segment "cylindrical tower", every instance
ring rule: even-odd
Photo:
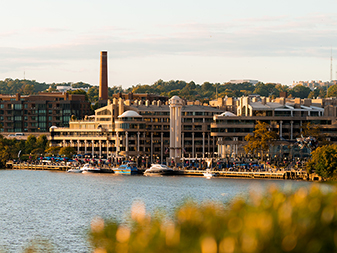
[[[182,112],[183,100],[181,99],[177,96],[173,96],[169,101],[170,107],[170,157],[174,159],[176,163],[177,162],[181,159],[182,147],[181,132],[181,124]]]
[[[100,75],[99,94],[99,100],[108,100],[108,70],[107,57],[107,53],[106,51],[102,51],[100,57]]]

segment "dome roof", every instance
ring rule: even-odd
[[[51,126],[50,129],[54,129],[58,127],[56,126]]]
[[[180,97],[176,95],[174,96],[169,100],[180,100]]]
[[[127,110],[129,111],[126,111],[122,114],[117,117],[119,118],[123,118],[130,117],[128,118],[133,117],[143,117],[137,113],[138,112],[131,110]]]
[[[227,111],[226,111],[220,115],[223,116],[238,116],[233,113],[228,111]]]

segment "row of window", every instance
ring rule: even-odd
[[[207,112],[194,111],[190,112],[182,112],[181,116],[212,116],[220,113],[218,112]],[[158,115],[156,116],[168,115],[169,117],[170,113],[171,112],[158,112],[146,111],[142,111],[138,113],[141,115]]]

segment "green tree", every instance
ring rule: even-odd
[[[315,89],[310,92],[308,96],[308,98],[318,98],[316,97],[324,98],[326,95],[326,90],[324,88],[320,87],[315,87]]]
[[[56,156],[58,155],[61,148],[62,147],[56,146],[50,146],[52,147],[47,147],[45,151],[45,153],[49,154],[47,155],[52,155]]]
[[[270,127],[267,123],[258,121],[256,125],[255,124],[255,129],[253,133],[253,135],[249,134],[245,137],[245,141],[249,142],[244,147],[244,148],[247,153],[251,153],[255,155],[261,154],[262,160],[264,157],[265,152],[269,151],[270,146],[278,137],[277,133],[274,131],[270,131]]]
[[[296,85],[294,88],[289,91],[289,93],[293,96],[291,97],[298,98],[307,98],[309,94],[311,91],[312,90],[308,87],[306,87],[302,85]]]
[[[326,145],[318,148],[311,152],[311,158],[307,164],[307,168],[309,173],[313,171],[314,171],[319,175],[325,178],[332,179],[337,179],[337,147],[336,143],[331,145]]]
[[[88,93],[87,91],[88,99],[90,102],[94,102],[98,101],[99,89],[97,86],[92,86],[94,87],[89,88]]]
[[[46,135],[40,135],[36,140],[36,147],[41,149],[44,150],[48,147],[48,139]]]
[[[328,143],[330,142],[326,139],[326,135],[323,133],[321,131],[320,125],[313,125],[312,123],[308,122],[306,123],[304,123],[301,128],[301,133],[303,137],[313,137],[318,141],[318,145],[321,146],[330,144]]]
[[[25,143],[25,151],[27,154],[32,153],[32,152],[36,147],[36,142],[37,140],[35,136],[33,135],[29,135],[27,138],[27,139]]]
[[[337,85],[333,85],[328,88],[327,96],[330,97],[337,97]]]
[[[272,95],[276,95],[274,94],[277,93],[279,94],[279,92],[275,87],[276,85],[272,83],[269,83],[265,84],[260,82],[258,83],[257,83],[255,87],[254,94],[258,94],[262,96],[268,97]]]
[[[24,142],[19,140],[13,139],[7,139],[0,135],[0,147],[1,145],[0,154],[0,166],[3,168],[5,165],[7,160],[14,159],[18,159],[18,154],[20,150],[23,150],[23,144]]]
[[[76,155],[76,151],[75,148],[71,147],[62,147],[59,152],[60,155],[64,155],[66,157],[71,158],[75,153]]]
[[[78,89],[83,88],[89,88],[93,86],[91,85],[86,83],[80,82],[76,82],[78,83],[74,83],[70,86],[72,86],[72,88],[80,88]]]
[[[52,147],[48,147],[45,151],[45,153],[49,154],[47,155],[51,155],[55,156],[59,155],[59,150],[60,152],[61,147],[57,146],[50,146]]]

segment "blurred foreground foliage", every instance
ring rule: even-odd
[[[232,202],[230,206],[226,206],[213,202],[199,204],[191,201],[185,203],[178,207],[171,218],[161,213],[150,215],[146,213],[144,205],[139,203],[133,205],[131,212],[131,221],[129,225],[112,221],[105,221],[99,218],[93,220],[89,237],[96,253],[122,252],[162,252],[200,252],[205,253],[228,252],[337,252],[337,194],[335,186],[327,190],[323,190],[317,184],[310,188],[301,188],[295,192],[284,192],[272,187],[263,195],[252,194],[248,201],[237,199]]]

